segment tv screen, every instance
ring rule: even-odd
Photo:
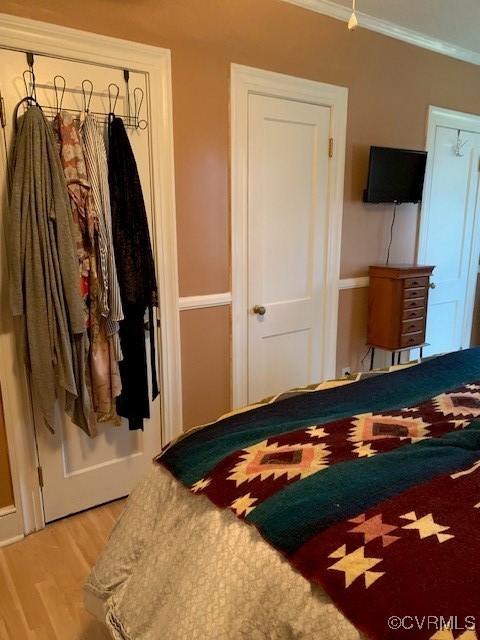
[[[371,203],[416,203],[421,202],[426,162],[427,152],[411,150],[372,146],[370,150],[370,156],[367,188],[364,192],[364,201]]]

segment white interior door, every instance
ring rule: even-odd
[[[470,345],[471,327],[476,276],[478,269],[478,200],[480,133],[437,123],[433,125],[430,138],[427,177],[425,188],[419,243],[419,263],[435,265],[432,280],[434,287],[430,290],[427,317],[426,340],[430,345],[423,350],[427,354],[436,354],[466,348]]]
[[[287,99],[251,94],[249,98],[248,127],[248,398],[251,402],[295,386],[306,385],[320,378],[322,362],[321,344],[322,326],[322,306],[325,302],[325,254],[327,226],[330,108]]]
[[[40,422],[36,419],[36,432],[39,460],[43,473],[43,501],[46,522],[128,494],[161,446],[161,424],[160,403],[158,398],[151,407],[151,419],[146,423],[144,432],[130,432],[125,420],[119,428],[109,424],[99,425],[99,436],[91,440],[62,413],[58,411],[56,423],[56,433],[52,436]],[[53,78],[57,74],[64,76],[67,84],[62,108],[82,109],[82,79],[89,79],[93,82],[94,91],[90,107],[92,111],[109,112],[107,85],[113,82],[120,86],[120,95],[116,108],[116,114],[127,114],[123,70],[46,57],[36,56],[34,65],[36,76],[37,100],[43,105],[55,106],[55,94],[53,90]],[[21,73],[27,68],[25,53],[0,50],[0,89],[3,95],[8,122],[5,130],[8,146],[11,142],[13,109],[18,101],[26,94]],[[149,157],[149,130],[135,131],[128,129],[129,136],[137,162],[152,234],[152,180]],[[130,73],[130,89],[139,86],[147,93],[145,74]],[[2,175],[1,188],[5,189],[6,179]]]

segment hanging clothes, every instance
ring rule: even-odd
[[[112,116],[109,126],[109,149],[108,162],[114,250],[123,309],[125,318],[120,327],[120,338],[124,357],[120,365],[122,392],[117,401],[117,412],[128,419],[130,429],[143,429],[143,418],[150,418],[145,343],[144,316],[148,309],[150,341],[150,358],[152,386],[152,401],[158,394],[155,359],[155,332],[152,307],[157,306],[157,286],[148,225],[143,196],[135,158],[122,119]]]
[[[75,400],[79,393],[74,368],[81,366],[73,352],[71,335],[75,341],[85,335],[85,315],[78,284],[79,278],[73,219],[61,164],[52,130],[39,107],[31,106],[21,118],[17,130],[12,157],[12,178],[7,237],[10,283],[10,298],[12,314],[21,317],[23,326],[23,349],[27,367],[30,373],[33,398],[48,428],[54,431],[54,407],[57,395],[65,397],[64,406],[70,414]]]
[[[52,124],[53,130],[56,137],[70,202],[74,227],[74,235],[79,267],[79,283],[83,304],[86,330],[90,327],[90,282],[95,270],[95,240],[97,223],[91,195],[91,191],[87,176],[83,154],[78,133],[72,117],[68,112],[62,111],[55,118]],[[89,342],[87,331],[74,343],[74,360],[75,372],[79,394],[74,404],[73,411],[76,422],[82,421],[84,430],[92,436],[97,434],[95,413],[91,398],[92,389],[89,362]]]
[[[91,191],[98,227],[96,250],[96,272],[91,284],[91,337],[92,347],[91,362],[92,382],[94,405],[100,421],[119,422],[114,400],[120,393],[122,388],[118,362],[122,359],[122,354],[119,335],[119,323],[123,318],[123,313],[115,262],[112,236],[107,157],[101,129],[95,117],[87,112],[81,124],[80,133],[87,174],[91,187]]]
[[[102,130],[94,115],[87,113],[81,124],[80,131],[88,175],[91,183],[93,200],[98,216],[98,226],[99,279],[99,302],[102,315],[107,318],[109,329],[108,334],[115,336],[118,359],[121,359],[120,343],[118,339],[119,321],[124,319],[114,254],[109,186],[107,157]]]

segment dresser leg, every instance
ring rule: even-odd
[[[371,349],[370,370],[371,372],[373,369],[374,361],[374,357],[375,349],[373,346]]]
[[[395,362],[395,352],[392,352],[391,357],[391,365],[394,366]]]

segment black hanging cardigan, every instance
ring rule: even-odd
[[[153,317],[153,307],[158,305],[155,269],[144,201],[135,158],[122,119],[112,115],[109,124],[109,145],[108,162],[114,253],[124,315],[124,319],[120,324],[120,336],[123,359],[119,364],[123,392],[117,399],[117,413],[128,419],[130,430],[143,429],[143,419],[150,417],[144,319],[147,308],[149,317],[150,351],[152,386],[152,401],[158,394],[155,348],[155,331]]]

